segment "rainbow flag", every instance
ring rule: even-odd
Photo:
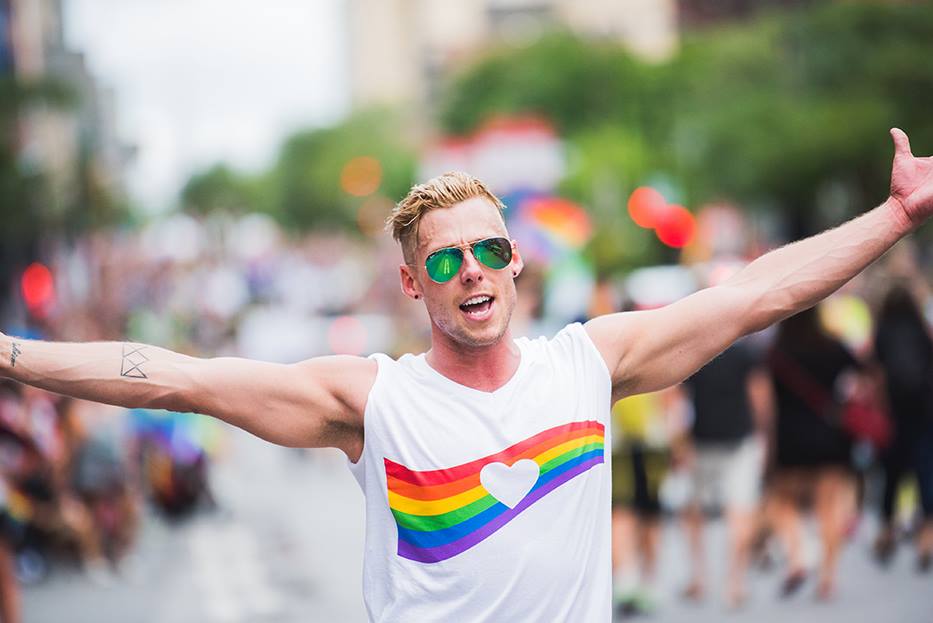
[[[456,556],[486,539],[539,499],[576,476],[604,462],[604,425],[596,421],[579,421],[545,430],[494,454],[450,468],[426,471],[414,471],[385,457],[389,505],[397,523],[399,556],[423,563],[434,563]],[[485,466],[496,462],[511,466],[525,458],[537,464],[539,472],[533,486],[514,506],[510,507],[492,495],[481,483],[480,474]]]

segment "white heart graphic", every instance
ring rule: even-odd
[[[535,461],[528,459],[522,459],[509,466],[500,462],[490,463],[484,466],[480,473],[480,481],[484,488],[498,500],[510,508],[512,508],[520,502],[534,486],[540,473],[540,468]]]

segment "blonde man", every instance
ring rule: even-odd
[[[233,358],[195,359],[152,346],[124,343],[57,344],[0,336],[0,374],[49,390],[110,404],[190,411],[212,415],[279,445],[310,447],[333,446],[345,452],[366,496],[365,601],[372,621],[609,621],[611,616],[610,481],[604,450],[611,399],[676,385],[737,339],[810,306],[840,287],[933,213],[933,158],[913,158],[906,135],[893,129],[896,148],[890,197],[880,206],[835,229],[762,256],[727,282],[657,310],[607,315],[565,328],[551,340],[513,340],[508,326],[516,298],[514,280],[524,265],[500,215],[501,204],[480,182],[464,174],[448,174],[413,188],[397,207],[390,224],[405,253],[399,272],[404,295],[424,302],[431,320],[432,340],[429,352],[415,356],[325,357],[285,366]]]

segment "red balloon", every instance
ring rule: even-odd
[[[682,248],[691,242],[696,230],[696,224],[694,216],[683,206],[671,204],[667,208],[661,221],[656,224],[655,231],[657,236],[662,243],[673,248]]]
[[[635,189],[628,200],[628,211],[635,224],[645,228],[655,228],[667,210],[667,202],[660,192],[650,187],[643,186]]]

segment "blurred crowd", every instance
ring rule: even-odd
[[[928,571],[933,561],[933,348],[930,337],[932,299],[914,250],[906,242],[884,262],[821,306],[737,343],[678,388],[624,399],[613,406],[613,553],[616,603],[621,616],[656,611],[665,597],[655,588],[662,519],[681,521],[691,559],[682,597],[696,601],[718,594],[736,608],[747,599],[746,576],[751,565],[764,561],[783,564],[782,594],[788,597],[811,585],[822,600],[836,592],[838,556],[866,513],[880,517],[873,554],[882,567],[912,537],[919,570]],[[178,214],[135,231],[93,234],[46,253],[53,286],[37,297],[24,292],[22,306],[6,313],[5,333],[56,340],[129,340],[150,343],[197,356],[234,355],[286,362],[319,355],[420,352],[429,344],[429,324],[423,308],[398,293],[398,248],[383,236],[365,240],[321,232],[295,239],[264,216],[194,218]],[[39,581],[53,563],[79,565],[93,582],[107,583],[126,566],[147,504],[171,519],[215,504],[209,486],[209,462],[224,450],[223,427],[209,418],[183,414],[122,409],[65,398],[5,381],[0,387],[0,552],[0,620],[17,622],[18,584]],[[596,282],[589,314],[655,306],[666,274],[701,271],[696,287],[724,278],[724,269],[708,266],[705,272],[689,267],[667,267],[646,279]],[[547,266],[530,264],[518,280],[519,300],[512,323],[515,335],[553,333],[568,319],[549,316],[545,297],[567,296],[548,282]],[[727,527],[727,576],[720,582],[707,572],[710,556],[704,536],[709,517],[722,516]],[[821,550],[815,562],[806,556],[805,518],[814,518]],[[650,302],[640,301],[639,283],[651,283]]]
[[[277,361],[292,361],[322,354],[393,349],[397,336],[424,339],[400,326],[391,328],[384,311],[396,303],[375,272],[390,266],[338,235],[286,240],[280,228],[262,217],[200,220],[175,215],[134,232],[97,233],[49,250],[47,265],[28,267],[12,299],[21,303],[5,313],[4,331],[23,337],[66,341],[129,340],[155,344],[193,355],[242,355]],[[110,584],[117,574],[132,573],[132,548],[147,507],[172,520],[216,505],[209,483],[209,462],[224,452],[224,430],[217,421],[192,414],[120,408],[68,398],[6,380],[0,383],[0,610],[4,623],[20,621],[19,585],[43,581],[56,566],[77,567],[94,583]]]
[[[613,500],[613,560],[616,609],[622,617],[654,612],[665,597],[655,588],[663,517],[680,521],[688,551],[687,576],[678,598],[696,602],[713,597],[736,609],[748,599],[747,577],[751,566],[781,567],[780,597],[789,598],[808,588],[824,602],[837,595],[839,555],[864,523],[872,533],[872,555],[881,569],[889,566],[899,547],[913,548],[918,574],[933,571],[933,346],[929,288],[912,249],[904,243],[880,265],[823,304],[792,317],[766,331],[740,340],[678,387],[656,393],[625,398],[614,405]],[[721,517],[726,527],[725,551],[707,551],[705,534],[709,517]],[[726,561],[725,578],[710,575],[710,558]]]

